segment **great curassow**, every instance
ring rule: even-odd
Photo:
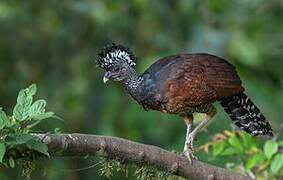
[[[184,147],[184,154],[191,163],[191,158],[196,158],[193,154],[193,143],[196,133],[211,120],[216,113],[216,108],[211,104],[216,101],[220,102],[226,112],[239,128],[254,136],[261,135],[273,135],[270,124],[260,112],[253,102],[243,93],[244,89],[241,84],[241,80],[237,74],[235,67],[222,58],[213,55],[205,54],[184,54],[167,56],[157,61],[148,68],[142,75],[138,75],[135,70],[136,63],[137,59],[129,48],[119,45],[111,44],[103,48],[102,52],[98,54],[97,66],[107,71],[106,72],[103,80],[105,84],[110,79],[117,81],[122,81],[126,89],[130,94],[146,111],[151,110],[157,110],[166,113],[180,115],[184,120],[187,126],[186,139]],[[206,118],[192,131],[193,121],[193,113],[206,113]]]

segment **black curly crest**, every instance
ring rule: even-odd
[[[119,61],[124,61],[130,65],[131,67],[135,67],[137,63],[137,59],[134,55],[132,51],[128,48],[119,44],[117,45],[116,46],[115,42],[104,47],[102,51],[97,55],[100,57],[97,61],[97,64],[100,68],[108,70],[111,66]]]

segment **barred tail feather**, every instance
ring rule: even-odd
[[[220,102],[226,112],[234,122],[239,128],[254,136],[261,135],[268,135],[273,136],[272,129],[270,124],[260,112],[260,111],[250,99],[243,93],[240,93],[235,95],[221,100]]]

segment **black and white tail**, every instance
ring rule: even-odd
[[[260,112],[260,111],[250,99],[243,93],[240,93],[235,95],[221,100],[220,102],[226,112],[234,122],[239,128],[254,136],[261,135],[268,135],[273,136],[272,129],[270,124]]]

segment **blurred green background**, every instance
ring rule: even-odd
[[[125,0],[115,1],[83,0],[79,1],[71,0],[50,0],[46,1],[30,0],[8,0],[0,2],[0,105],[11,115],[18,91],[32,83],[37,83],[39,91],[37,97],[47,99],[49,109],[66,121],[62,122],[50,119],[37,128],[42,132],[46,132],[58,127],[65,133],[78,132],[122,137],[131,140],[154,145],[170,150],[182,151],[184,142],[186,127],[182,119],[173,115],[165,115],[159,112],[144,112],[140,106],[124,91],[121,84],[114,82],[103,84],[102,80],[104,72],[95,67],[96,54],[107,44],[113,42],[119,43],[129,46],[135,53],[138,58],[137,72],[142,73],[150,64],[167,55],[183,53],[204,52],[213,54],[225,58],[235,65],[246,89],[246,92],[271,122],[274,129],[283,123],[283,59],[283,1],[277,0],[210,0],[206,1],[190,0],[169,1],[159,0],[152,1],[146,0]],[[54,180],[65,179],[75,180],[82,179],[105,179],[99,176],[99,167],[78,171],[77,169],[90,166],[99,162],[94,158],[53,158],[37,162],[37,170],[32,175],[32,179]],[[206,130],[198,134],[196,147],[210,140],[212,135],[227,129],[231,129],[231,121],[220,106],[216,103],[218,112],[211,124],[207,126]],[[14,169],[0,169],[0,180],[22,179],[20,170]],[[205,153],[201,152],[197,154],[200,160],[224,167],[226,162],[231,162],[233,159],[210,159]],[[118,174],[111,179],[125,179],[124,174]],[[129,179],[135,179],[131,172]],[[201,118],[197,117],[197,124]]]

